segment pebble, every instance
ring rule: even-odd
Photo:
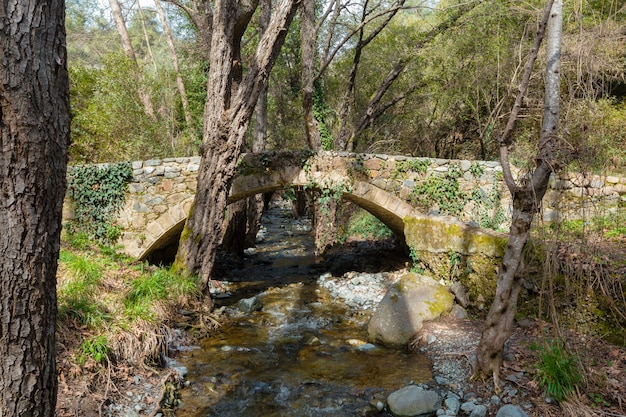
[[[452,411],[454,413],[452,414],[447,414],[450,415],[456,415],[458,412],[460,408],[460,402],[458,398],[449,396],[449,397],[445,399],[444,404],[446,407],[448,411]]]
[[[476,405],[469,415],[469,417],[485,417],[487,413],[487,408],[483,405]]]

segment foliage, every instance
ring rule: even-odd
[[[470,165],[469,171],[474,177],[478,179],[479,178],[483,175],[484,171],[484,169],[482,165],[481,165],[477,162],[472,162],[471,167]]]
[[[61,337],[79,338],[81,332],[84,342],[74,349],[73,357],[80,363],[86,365],[92,361],[103,364],[114,358],[118,361],[141,361],[158,357],[165,347],[167,326],[175,309],[192,305],[203,297],[196,278],[177,275],[166,268],[159,268],[134,261],[117,253],[114,248],[97,246],[92,242],[86,242],[78,235],[66,235],[62,239],[63,248],[60,252],[58,282],[58,303],[59,307],[58,322]],[[68,245],[68,238],[80,242],[79,248]],[[76,345],[66,341],[66,348]]]
[[[409,255],[412,261],[412,265],[410,271],[414,273],[423,274],[425,271],[424,265],[421,261],[418,254],[416,249],[414,247],[410,247],[410,250]]]
[[[122,53],[111,53],[104,58],[102,67],[97,69],[89,67],[74,66],[70,68],[70,96],[73,116],[71,135],[70,159],[73,163],[82,162],[98,162],[143,159],[148,155],[152,157],[168,156],[172,154],[170,138],[168,134],[167,120],[156,120],[146,115],[137,90],[140,76],[134,63],[126,58]]]
[[[96,363],[104,365],[110,361],[109,356],[111,352],[106,335],[98,335],[85,340],[78,348],[77,357],[78,363],[82,366],[89,359],[93,359]]]
[[[334,139],[329,127],[330,119],[333,113],[327,104],[324,97],[324,93],[319,83],[316,82],[313,100],[314,100],[313,109],[313,113],[318,125],[322,148],[325,150],[332,150],[334,143]]]
[[[562,401],[572,394],[576,386],[582,379],[581,373],[578,364],[578,358],[567,351],[562,341],[558,340],[547,340],[544,345],[534,348],[540,351],[540,357],[539,361],[536,365],[537,373],[536,378],[539,384],[543,386],[548,396],[558,401]]]
[[[506,216],[501,201],[501,192],[496,184],[494,185],[488,195],[481,189],[477,189],[472,192],[472,199],[476,204],[474,211],[474,218],[477,218],[481,227],[497,230],[506,220]]]
[[[437,204],[441,213],[451,215],[456,215],[460,214],[468,199],[467,195],[461,190],[458,179],[461,175],[460,169],[457,165],[451,164],[443,176],[433,174],[418,182],[415,186],[410,195],[411,201],[420,206],[427,209],[433,205],[433,202]]]
[[[567,138],[570,148],[574,149],[575,154],[561,151],[560,155],[570,170],[579,170],[590,171],[600,174],[611,172],[621,173],[626,172],[626,138],[623,127],[626,116],[626,101],[620,101],[613,99],[601,99],[597,100],[581,100],[573,103],[568,116],[569,134]]]
[[[71,222],[70,227],[72,233],[84,232],[105,243],[115,242],[121,233],[120,227],[113,223],[117,211],[124,202],[128,182],[132,179],[132,169],[130,163],[116,163],[103,166],[81,165],[73,167],[69,170],[68,189],[67,194],[75,202],[75,221]]]
[[[97,289],[101,282],[103,271],[103,265],[89,255],[77,255],[71,252],[61,251],[60,256],[60,265],[68,271],[66,279],[60,283],[58,290],[59,318],[75,318],[80,323],[91,328],[97,328],[109,317],[106,308],[96,299]]]
[[[364,210],[361,210],[351,216],[347,224],[345,232],[346,236],[355,236],[367,239],[376,239],[376,240],[388,238],[393,236],[393,232],[381,221],[370,213]]]
[[[430,164],[429,160],[423,159],[409,159],[401,161],[396,161],[395,165],[395,169],[392,175],[395,179],[400,176],[409,172],[415,172],[421,174],[425,174]]]
[[[153,306],[157,303],[166,300],[173,302],[177,302],[182,299],[187,297],[199,295],[199,285],[195,278],[175,273],[172,269],[159,268],[155,271],[142,274],[130,281],[130,289],[123,301],[125,309],[125,314],[132,319],[142,319],[148,321],[154,320],[154,315]]]

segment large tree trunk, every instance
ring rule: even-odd
[[[191,273],[198,274],[204,283],[208,283],[214,263],[216,251],[221,235],[224,212],[237,161],[242,149],[244,136],[259,95],[265,85],[297,8],[297,0],[283,0],[279,5],[267,31],[260,41],[254,58],[231,104],[231,92],[234,24],[236,12],[236,2],[232,0],[217,0],[215,4],[207,100],[205,108],[205,123],[196,197],[188,221],[182,234],[176,264]]]
[[[255,118],[252,151],[256,153],[264,151],[267,145],[268,107],[268,87],[266,84],[259,95],[255,111]],[[244,241],[246,247],[251,247],[255,246],[257,233],[260,229],[261,222],[266,200],[265,195],[258,194],[249,198],[247,210],[247,227]],[[259,26],[260,36],[264,35],[269,25],[271,17],[271,8],[272,4],[271,0],[260,0]]]
[[[224,235],[221,244],[223,249],[240,256],[243,256],[243,252],[246,247],[245,243],[248,227],[248,210],[250,198],[235,202],[229,205],[227,211],[227,215],[224,221]],[[259,2],[258,0],[248,0],[244,1],[239,1],[237,5],[236,20],[234,28],[232,54],[233,52],[232,65],[232,84],[231,86],[232,94],[236,94],[243,78],[243,66],[241,52],[241,42],[245,31],[250,21]]]
[[[62,204],[66,187],[66,160],[69,141],[70,113],[64,17],[65,4],[63,0],[34,1],[5,0],[0,3],[0,47],[3,57],[0,63],[0,228],[3,232],[0,236],[0,414],[4,417],[32,416],[53,417],[55,412],[57,385],[55,361],[56,289],[56,273],[60,242]]]
[[[499,390],[499,373],[502,362],[504,344],[511,334],[520,290],[520,275],[524,249],[532,222],[547,188],[550,175],[557,166],[553,156],[556,145],[556,136],[558,129],[559,110],[560,58],[562,12],[562,0],[550,0],[547,4],[530,60],[526,68],[520,92],[506,130],[501,139],[501,156],[504,176],[513,198],[512,223],[502,265],[499,269],[495,299],[488,314],[484,330],[477,348],[477,363],[476,374],[493,375],[495,389]],[[512,177],[508,160],[508,138],[513,128],[522,97],[525,93],[533,64],[547,23],[548,23],[547,57],[544,118],[541,133],[536,167],[530,179],[518,187]]]

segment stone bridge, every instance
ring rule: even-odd
[[[433,159],[402,156],[323,152],[284,151],[242,155],[228,201],[233,202],[251,195],[289,188],[311,188],[329,191],[365,209],[381,220],[397,235],[404,238],[414,255],[432,272],[450,274],[450,258],[462,259],[475,274],[492,275],[506,243],[505,235],[480,226],[486,226],[504,231],[508,228],[507,221],[510,216],[510,199],[502,180],[501,167],[499,162]],[[141,260],[146,259],[154,252],[177,243],[195,194],[200,157],[187,157],[132,162],[133,176],[124,208],[120,211],[117,222],[124,229],[120,241],[124,253]],[[551,187],[545,198],[542,214],[545,221],[592,215],[591,210],[603,212],[616,210],[626,202],[626,179],[608,176],[566,175],[551,181]],[[456,217],[440,215],[453,210]]]

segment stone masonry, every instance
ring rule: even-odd
[[[385,222],[397,234],[405,236],[409,245],[437,252],[465,252],[480,251],[485,240],[479,236],[503,236],[480,227],[478,218],[486,209],[478,204],[477,198],[497,202],[497,206],[489,207],[491,211],[501,210],[504,215],[502,222],[495,227],[506,231],[511,201],[502,179],[502,168],[498,162],[484,161],[449,160],[401,156],[324,152],[315,154],[293,151],[243,155],[231,192],[230,202],[249,195],[290,187],[306,187],[329,188],[340,190],[344,198],[357,204],[371,212]],[[132,162],[133,178],[129,185],[126,203],[120,212],[117,223],[124,229],[119,242],[126,253],[139,259],[145,259],[150,252],[163,246],[179,236],[194,198],[200,158],[196,156]],[[543,204],[542,216],[545,221],[590,217],[617,211],[626,205],[626,177],[587,175],[565,173],[559,179],[553,178]],[[427,207],[415,207],[411,197],[415,187],[427,178],[436,176],[444,178],[453,169],[465,198],[463,209],[454,217],[440,215],[440,208],[435,200]],[[443,242],[450,230],[455,230],[457,243]],[[410,223],[414,225],[420,223],[419,233],[405,230],[405,226]],[[473,238],[463,237],[457,233],[469,233]],[[500,250],[487,250],[493,255]],[[431,242],[425,241],[425,235],[429,235]],[[423,228],[425,224],[429,224],[427,233]],[[66,210],[66,219],[72,214]],[[515,175],[523,175],[516,169]]]

